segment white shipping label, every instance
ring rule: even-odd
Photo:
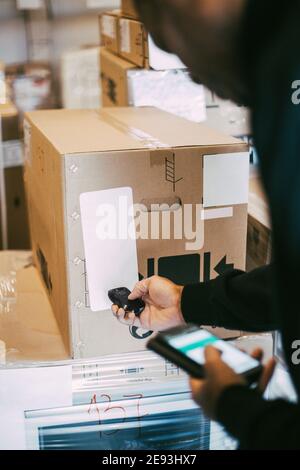
[[[84,245],[90,303],[92,311],[96,312],[110,309],[111,303],[108,297],[108,290],[124,286],[132,290],[138,279],[138,269],[136,239],[132,188],[117,188],[108,190],[80,194],[80,202]]]
[[[102,34],[113,39],[117,38],[116,37],[115,22],[115,18],[111,17],[113,16],[103,15],[102,18]]]
[[[131,52],[130,41],[130,32],[129,21],[126,19],[121,19],[120,22],[120,44],[121,52],[125,53],[129,53]]]
[[[203,204],[204,208],[214,207],[229,206],[243,204],[247,204],[249,195],[249,152],[241,152],[243,153],[226,154],[208,155],[204,156],[203,185]]]
[[[23,145],[21,141],[17,140],[13,141],[8,141],[3,143],[4,166],[5,168],[9,168],[23,165]]]

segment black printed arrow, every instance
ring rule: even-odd
[[[218,263],[214,269],[219,275],[221,275],[228,271],[228,270],[232,270],[234,268],[234,264],[227,264],[227,256],[225,255],[222,260]]]

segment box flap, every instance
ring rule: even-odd
[[[227,145],[247,145],[234,138],[222,134],[198,123],[194,123],[155,108],[130,108],[104,108],[100,110],[60,110],[38,111],[27,113],[26,117],[32,125],[37,127],[54,146],[61,155],[68,154],[94,152],[103,152],[129,150],[160,147],[183,147]],[[152,144],[148,146],[147,138]]]

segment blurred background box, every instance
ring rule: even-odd
[[[139,18],[138,13],[135,7],[134,2],[133,0],[122,0],[121,6],[122,10],[122,14],[126,17],[126,16],[132,18],[137,19]]]
[[[20,135],[19,128],[19,114],[17,109],[12,102],[7,101],[6,103],[2,104],[0,102],[1,131],[2,129],[2,141],[8,141],[15,140],[19,139]]]
[[[118,54],[119,50],[119,18],[121,14],[120,10],[113,10],[105,13],[100,16],[100,27],[101,41],[101,45],[105,47],[112,52]]]
[[[37,109],[50,109],[56,106],[52,87],[52,77],[51,66],[45,62],[25,62],[9,65],[5,69],[6,79],[7,93],[10,100],[14,103],[21,115],[25,112]]]
[[[61,64],[61,78],[62,100],[62,107],[70,109],[82,109],[97,108],[101,101],[101,82],[99,82],[100,70],[99,62],[100,58],[100,46],[92,46],[88,47],[66,52],[62,55]]]

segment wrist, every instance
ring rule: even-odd
[[[182,297],[184,286],[181,286],[177,285],[176,288],[177,293],[176,295],[177,299],[176,302],[176,306],[178,314],[180,321],[181,324],[185,324],[186,323],[182,312],[182,306],[181,308],[182,301]]]

